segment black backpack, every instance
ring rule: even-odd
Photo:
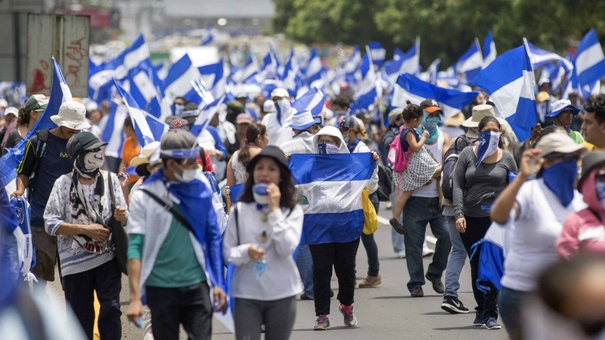
[[[448,150],[446,152],[443,158],[442,169],[442,190],[444,198],[453,201],[453,179],[457,161],[460,153],[463,149],[472,144],[472,141],[463,135],[454,139]]]

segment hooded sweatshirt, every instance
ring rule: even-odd
[[[603,221],[605,221],[605,210],[601,205],[595,189],[596,185],[595,173],[600,169],[593,169],[588,176],[583,182],[582,187],[583,198],[588,207],[576,213],[570,215],[564,220],[563,229],[557,241],[557,250],[560,257],[568,259],[580,253],[597,253],[605,255],[605,227]]]

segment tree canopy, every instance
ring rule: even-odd
[[[436,58],[440,58],[445,65],[451,64],[469,48],[476,36],[482,41],[488,31],[492,31],[499,54],[521,44],[524,36],[538,47],[562,53],[574,42],[578,42],[589,29],[595,28],[599,37],[605,37],[605,2],[588,0],[564,0],[554,1],[532,0],[494,0],[486,1],[462,0],[273,0],[277,11],[272,24],[275,32],[284,32],[288,38],[307,44],[324,43],[365,44],[369,41],[380,41],[390,54],[395,47],[405,50],[411,47],[417,35],[421,37],[421,64],[426,67]]]

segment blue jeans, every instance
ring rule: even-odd
[[[307,297],[314,299],[313,286],[313,262],[311,254],[308,245],[300,245],[297,256],[296,260],[296,264],[304,287],[304,292]]]
[[[405,249],[404,236],[398,233],[392,228],[391,229],[391,236],[393,249],[395,253],[406,250]],[[397,195],[394,188],[392,188],[392,192],[390,196],[390,200],[392,205],[392,213],[394,213],[395,205],[396,205]],[[398,216],[399,220],[401,220],[401,216]]]
[[[522,311],[522,303],[531,293],[511,289],[503,286],[499,298],[498,303],[500,316],[511,339],[522,339],[521,329]]]
[[[449,234],[444,217],[437,197],[433,198],[411,197],[407,202],[403,211],[403,223],[406,227],[408,232],[405,238],[405,243],[407,262],[407,267],[410,279],[406,286],[410,291],[415,288],[425,284],[422,250],[425,237],[427,223],[429,223],[433,234],[437,239],[435,250],[432,261],[429,265],[427,271],[428,276],[435,279],[440,279],[446,267],[451,246]]]
[[[457,292],[460,287],[459,280],[460,274],[467,258],[467,254],[463,243],[459,233],[456,228],[454,216],[444,216],[447,223],[452,247],[446,269],[445,288],[444,296],[459,297]]]

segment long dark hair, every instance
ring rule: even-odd
[[[281,194],[280,203],[280,207],[284,207],[292,209],[298,204],[298,197],[292,176],[290,170],[271,157],[267,158],[273,159],[280,169],[280,173],[281,181],[278,186]],[[250,203],[255,202],[252,190],[254,184],[254,178],[253,173],[250,173],[245,183],[242,195],[240,197],[239,202]],[[256,156],[259,157],[266,157],[268,156]]]
[[[239,151],[238,157],[238,161],[245,167],[250,160],[249,143],[253,143],[257,140],[258,136],[263,136],[266,132],[266,127],[259,123],[250,123],[246,130],[246,138],[244,142]]]
[[[30,112],[26,112],[24,108],[25,107],[21,107],[18,112],[17,123],[18,126],[28,126],[29,124],[30,119],[31,115]]]

